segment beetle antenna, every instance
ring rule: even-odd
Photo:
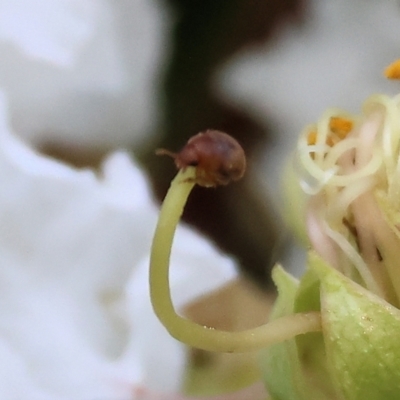
[[[171,157],[175,159],[177,155],[177,153],[171,151],[163,148],[158,148],[160,149],[156,149],[155,154],[158,155],[166,155]]]

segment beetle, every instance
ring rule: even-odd
[[[196,168],[196,183],[201,186],[208,187],[214,187],[220,185],[226,185],[232,181],[236,181],[242,178],[246,169],[246,159],[244,151],[240,144],[232,137],[226,133],[218,130],[209,129],[190,138],[186,145],[177,153],[164,149],[155,150],[157,155],[167,155],[173,157],[177,169],[184,169],[190,166]]]

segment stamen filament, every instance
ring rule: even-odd
[[[172,301],[169,283],[169,269],[171,249],[176,228],[189,195],[195,184],[196,170],[193,166],[180,171],[172,182],[162,206],[152,245],[150,264],[150,289],[151,299],[155,313],[172,336],[190,346],[209,351],[226,352],[244,352],[263,348],[292,338],[297,335],[321,330],[321,318],[319,312],[300,313],[287,316],[274,320],[262,326],[238,332],[231,332],[218,330],[211,327],[200,325],[177,314]]]

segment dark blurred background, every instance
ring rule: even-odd
[[[154,149],[163,147],[177,152],[192,135],[209,128],[222,130],[234,136],[243,146],[248,158],[248,169],[245,177],[241,182],[213,190],[196,187],[191,196],[184,214],[185,220],[213,239],[222,250],[236,257],[242,271],[262,288],[268,288],[270,284],[270,270],[285,243],[284,231],[280,217],[272,207],[264,191],[258,188],[253,175],[260,156],[274,137],[274,133],[252,115],[223,101],[216,93],[213,86],[213,79],[217,71],[237,53],[247,47],[263,45],[276,33],[281,24],[299,20],[303,13],[303,2],[298,0],[170,0],[165,3],[173,9],[176,19],[171,35],[172,51],[161,89],[163,117],[156,138],[141,148],[140,158],[150,173],[157,198],[162,200],[176,171],[170,159],[155,157]]]

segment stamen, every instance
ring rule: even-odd
[[[329,121],[329,133],[327,137],[325,142],[328,146],[332,147],[340,141],[346,138],[348,134],[352,131],[354,124],[352,120],[347,118],[337,116],[335,117],[331,117]],[[317,142],[317,137],[318,133],[316,129],[311,129],[307,135],[307,145],[315,145]]]
[[[321,330],[321,318],[319,312],[300,313],[287,316],[274,320],[262,326],[239,332],[220,331],[211,327],[200,325],[177,314],[174,308],[170,292],[169,279],[169,269],[171,249],[176,228],[191,190],[197,182],[198,173],[197,168],[188,166],[179,171],[172,183],[163,203],[155,233],[151,250],[150,269],[150,290],[152,305],[157,316],[172,336],[190,346],[209,351],[228,352],[242,352],[259,349],[290,339],[297,335]],[[231,180],[239,176],[236,170]],[[206,172],[208,177],[215,176]],[[200,184],[205,176],[201,175]],[[223,157],[229,157],[224,152]],[[225,180],[220,184],[227,184]]]
[[[340,117],[332,117],[329,122],[329,127],[332,133],[333,133],[338,136],[341,140],[345,138],[351,131],[353,128],[353,121],[349,119]]]

